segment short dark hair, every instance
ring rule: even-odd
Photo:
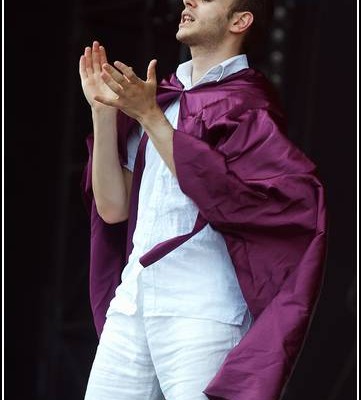
[[[262,44],[268,31],[272,21],[274,8],[273,0],[234,0],[228,14],[229,19],[236,12],[248,11],[252,13],[254,18],[253,22],[245,36],[242,46],[242,50],[246,52],[252,52],[257,50],[258,46]]]

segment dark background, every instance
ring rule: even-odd
[[[91,130],[90,111],[82,95],[78,73],[78,59],[84,48],[95,39],[100,40],[108,50],[110,60],[119,59],[132,65],[141,77],[145,76],[146,66],[152,57],[158,58],[158,77],[174,70],[178,63],[187,59],[187,51],[178,44],[174,38],[182,5],[180,1],[164,0],[102,0],[64,0],[60,2],[42,1],[5,3],[5,309],[5,399],[10,400],[77,400],[82,399],[96,344],[96,334],[91,319],[88,292],[89,227],[79,188],[81,173],[86,158],[85,137]],[[283,400],[352,400],[356,398],[356,1],[344,0],[340,3],[323,0],[278,0],[276,4],[275,18],[263,57],[251,59],[251,65],[262,70],[278,88],[289,118],[289,136],[317,165],[326,189],[330,222],[329,249],[324,287],[308,338]]]

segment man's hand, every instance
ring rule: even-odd
[[[134,73],[132,68],[118,61],[114,62],[115,68],[107,63],[103,63],[101,76],[103,80],[108,86],[112,90],[113,96],[99,95],[95,96],[95,100],[107,106],[119,108],[123,112],[140,123],[152,141],[158,152],[175,177],[176,173],[173,156],[173,128],[158,105],[156,98],[157,83],[155,67],[157,60],[152,60],[149,64],[147,74],[147,80],[143,81]],[[113,99],[115,93],[117,98]]]
[[[115,68],[107,63],[102,64],[102,68],[101,77],[103,81],[108,87],[112,91],[112,95],[106,94],[100,94],[95,96],[95,100],[105,105],[118,108],[129,116],[135,119],[139,122],[144,119],[150,114],[159,111],[159,107],[156,100],[157,83],[155,69],[157,61],[152,59],[148,67],[147,76],[147,80],[143,81],[134,73],[132,68],[119,61],[114,62]],[[116,98],[113,97],[115,93]]]
[[[99,45],[98,41],[94,41],[92,47],[86,47],[84,53],[80,58],[79,67],[79,73],[81,78],[81,82],[84,94],[89,104],[94,110],[103,109],[107,109],[111,110],[111,108],[95,100],[95,96],[105,96],[108,98],[116,98],[116,96],[104,81],[101,76],[102,72],[101,66],[107,62],[107,56],[104,47]],[[115,108],[113,112],[117,112]]]

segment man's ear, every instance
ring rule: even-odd
[[[230,20],[231,25],[230,26],[230,31],[234,33],[241,33],[246,31],[252,25],[254,18],[252,13],[248,11],[244,11],[242,12],[234,12]]]

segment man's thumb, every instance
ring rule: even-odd
[[[156,83],[156,67],[157,61],[158,60],[154,59],[152,60],[151,60],[148,66],[147,75],[147,80],[150,81],[155,81]]]

